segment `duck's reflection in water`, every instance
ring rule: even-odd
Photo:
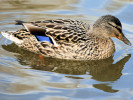
[[[113,59],[112,57],[109,58],[104,60],[94,61],[86,61],[68,60],[59,59],[44,57],[44,59],[39,59],[39,57],[38,55],[24,50],[18,47],[14,44],[13,43],[9,45],[2,45],[2,48],[10,52],[17,53],[16,58],[21,65],[29,66],[33,69],[40,70],[48,71],[58,73],[73,75],[83,75],[88,73],[88,74],[92,76],[91,78],[98,81],[103,82],[113,82],[120,78],[122,74],[122,70],[125,64],[129,59],[132,56],[130,55],[129,55],[119,61],[115,64],[112,64],[114,60]],[[104,83],[106,84],[102,83],[103,84],[93,84],[93,87],[100,89],[107,92],[116,92],[119,90],[113,90],[111,86],[107,86],[110,84]],[[76,77],[68,77],[71,78],[78,78]],[[82,79],[81,77],[80,79]]]

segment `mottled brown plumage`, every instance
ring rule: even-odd
[[[121,40],[125,43],[131,45],[129,41],[123,34],[122,31],[122,27],[121,23],[118,18],[115,17],[110,15],[106,15],[101,17],[100,17],[91,27],[87,24],[80,21],[65,19],[50,20],[31,22],[26,23],[28,22],[16,21],[20,24],[23,24],[24,28],[24,29],[19,30],[16,32],[3,32],[2,34],[9,39],[13,41],[21,47],[30,51],[41,54],[45,56],[57,58],[66,59],[74,59],[91,60],[95,60],[104,59],[109,57],[114,53],[115,49],[115,47],[113,41],[109,38],[111,37],[115,37]],[[53,43],[50,43],[46,41],[41,42],[36,39],[35,35],[38,35],[50,37]]]

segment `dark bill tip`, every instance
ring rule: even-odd
[[[123,37],[122,41],[126,44],[130,46],[132,45],[130,41],[125,37]]]

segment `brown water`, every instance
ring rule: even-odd
[[[116,39],[113,39],[116,45],[116,51],[113,57],[104,60],[98,61],[83,61],[63,60],[47,58],[40,60],[36,54],[26,51],[16,46],[15,44],[0,35],[0,100],[82,100],[86,99],[87,100],[133,100],[133,56],[132,58],[133,50],[133,46],[128,46]],[[99,17],[106,14],[111,14],[117,16],[121,20],[123,27],[123,31],[126,36],[131,42],[133,45],[133,0],[35,0],[0,0],[0,31],[11,30],[16,30],[21,28],[21,26],[14,25],[14,20],[34,21],[47,19],[66,18],[81,20],[91,24]]]

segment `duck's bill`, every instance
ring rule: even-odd
[[[131,46],[132,45],[130,41],[124,36],[123,35],[122,41],[126,44]]]

